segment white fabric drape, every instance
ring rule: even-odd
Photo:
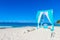
[[[53,12],[51,11],[43,11],[39,13],[38,20],[38,29],[39,27],[39,23],[41,22],[41,18],[43,14],[46,15],[47,18],[52,25],[52,31],[54,29],[54,25],[53,16]]]

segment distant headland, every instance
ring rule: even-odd
[[[60,24],[60,19],[59,21],[58,19],[56,23]]]

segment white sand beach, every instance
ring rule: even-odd
[[[36,27],[28,27],[16,28],[10,28],[4,29],[0,29],[0,40],[52,40],[52,39],[55,40],[60,40],[60,27],[58,27],[56,26],[55,28],[53,37],[51,38],[51,33],[53,33],[49,30],[51,29],[46,29],[42,28],[36,29]]]

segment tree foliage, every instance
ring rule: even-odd
[[[57,23],[60,24],[60,20],[58,20]]]

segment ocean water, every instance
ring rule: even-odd
[[[0,26],[8,26],[17,27],[21,27],[32,26],[30,27],[35,26],[36,28],[37,24],[38,23],[12,23],[2,22],[1,21]],[[60,24],[56,24],[55,22],[54,26],[60,26]],[[48,23],[46,24],[50,25],[52,24]]]
[[[30,27],[34,26],[37,26],[37,23],[10,23],[2,22],[1,24],[0,22],[0,26],[8,26],[17,27],[21,27],[32,26]]]

